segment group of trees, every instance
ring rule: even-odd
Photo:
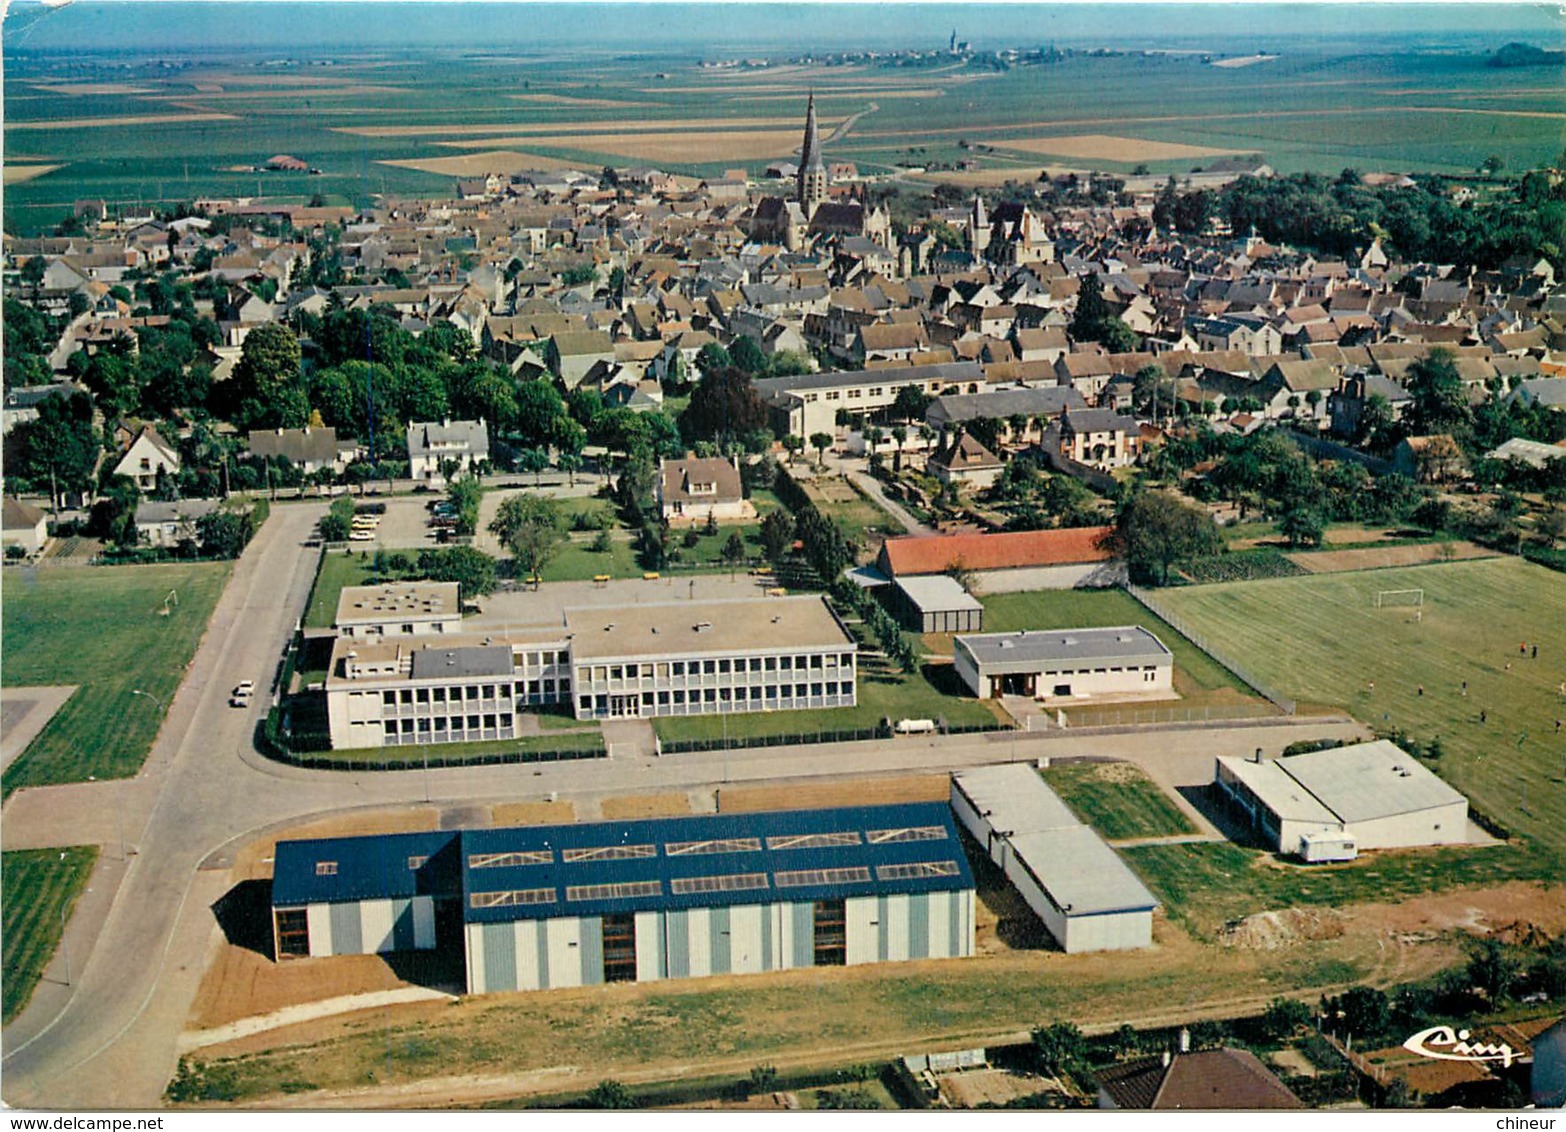
[[[1138,348],[1140,340],[1125,322],[1113,313],[1113,309],[1103,297],[1101,278],[1095,273],[1082,277],[1076,307],[1068,329],[1069,336],[1076,342],[1097,342],[1113,353],[1131,352]]]

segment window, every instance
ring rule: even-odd
[[[927,826],[890,829],[867,830],[865,834],[867,843],[872,845],[904,842],[934,840],[945,840],[948,836],[946,828],[938,826]]]
[[[866,867],[845,867],[843,868],[785,871],[776,872],[773,878],[774,884],[780,888],[835,884],[863,883],[871,881],[870,870]]]
[[[548,849],[537,850],[513,851],[496,853],[470,854],[467,861],[469,869],[479,869],[499,867],[514,867],[553,863],[554,859],[553,851]]]
[[[404,689],[399,692],[399,701],[403,704],[412,704],[412,691],[409,689]]]
[[[665,854],[670,857],[737,852],[756,852],[762,849],[760,838],[733,838],[698,841],[677,842],[665,843]]]
[[[338,862],[334,861],[318,861],[315,866],[315,876],[333,876],[338,875]]]
[[[852,831],[840,831],[767,837],[766,842],[769,850],[807,849],[852,846],[861,844],[860,834]]]
[[[814,965],[819,966],[841,966],[846,964],[846,905],[844,900],[815,901],[813,912],[814,942]]]
[[[422,867],[429,859],[427,855],[417,855],[408,857],[407,862],[407,866],[410,871],[414,871]]]
[[[959,876],[959,869],[956,861],[935,861],[927,862],[901,863],[876,867],[877,879],[884,881],[907,879]]]
[[[307,913],[306,909],[279,909],[274,916],[277,935],[277,948],[279,957],[304,957],[309,955],[309,938]]]
[[[671,893],[676,895],[715,892],[742,891],[764,889],[768,888],[768,876],[764,873],[735,874],[676,878],[671,881]]]
[[[384,691],[382,694],[383,706],[395,706],[396,700],[396,693],[392,691]]]
[[[471,893],[469,899],[470,908],[476,909],[553,903],[558,899],[555,887],[543,888]]]
[[[566,890],[566,900],[572,902],[582,902],[607,899],[619,899],[658,896],[662,894],[661,882],[656,880],[577,886],[568,886]]]
[[[635,981],[637,972],[635,925],[634,913],[611,913],[602,917],[602,936],[604,979],[606,983]]]
[[[421,688],[416,690],[415,697],[417,702],[421,704],[426,704],[430,702],[429,691],[428,689]]]
[[[635,859],[648,859],[656,856],[656,846],[648,844],[566,849],[561,850],[561,859],[563,863],[574,863],[592,861]]]

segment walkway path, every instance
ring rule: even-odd
[[[869,496],[901,525],[909,535],[932,535],[938,532],[922,523],[901,505],[886,494],[880,481],[856,468],[847,460],[829,457],[826,462],[827,467],[840,473]]]

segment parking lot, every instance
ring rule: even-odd
[[[396,498],[374,501],[383,504],[386,509],[374,531],[374,540],[354,540],[349,544],[356,547],[371,547],[381,549],[419,549],[437,546],[433,529],[428,526],[430,514],[425,505],[441,497],[430,495],[407,498]]]

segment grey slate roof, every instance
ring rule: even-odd
[[[452,445],[466,446],[466,450],[475,460],[487,457],[489,450],[487,428],[484,421],[443,421],[445,422],[413,423],[407,427],[407,446],[411,458],[428,454],[433,450]]]
[[[953,383],[969,381],[983,381],[983,367],[978,362],[953,362],[862,371],[833,371],[756,380],[755,387],[766,398],[780,393],[838,388],[847,385],[859,385],[883,381],[888,384],[936,381]]]
[[[1046,415],[1053,416],[1068,410],[1074,414],[1087,410],[1086,401],[1075,388],[1068,386],[1047,386],[1043,387],[1000,390],[976,394],[951,394],[934,398],[926,412],[926,422],[937,428],[982,417],[1002,420],[1017,414],[1033,417]]]

